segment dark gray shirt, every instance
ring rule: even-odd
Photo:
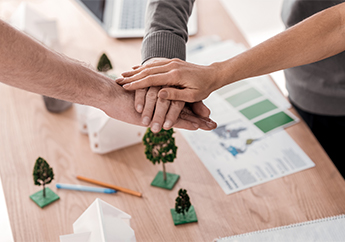
[[[295,103],[301,109],[315,114],[341,116],[345,116],[345,51],[339,54],[315,63],[287,69],[284,71],[286,79],[286,85],[291,101]],[[287,28],[292,26],[310,16],[318,12],[343,2],[345,1],[319,0],[285,0],[282,9],[282,20]]]
[[[286,84],[290,99],[299,107],[304,110],[315,114],[345,116],[345,52],[342,53],[318,62],[285,70]],[[185,61],[185,45],[188,39],[187,24],[188,19],[191,13],[194,0],[150,0],[146,18],[146,34],[143,41],[142,48],[142,58],[143,62],[153,57],[179,58]],[[282,9],[282,18],[286,26],[289,27],[295,24],[317,12],[345,1],[319,0],[285,0]]]
[[[185,60],[186,56],[186,47],[185,45],[188,39],[188,31],[187,27],[188,19],[192,11],[194,0],[150,0],[149,3],[146,14],[145,34],[142,46],[142,58],[143,62],[154,57],[177,58]]]

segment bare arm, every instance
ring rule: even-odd
[[[111,79],[93,70],[89,67],[82,63],[52,51],[46,48],[26,35],[18,31],[6,23],[0,20],[0,82],[19,88],[44,95],[77,103],[93,106],[104,111],[113,118],[134,124],[141,125],[141,115],[134,110],[134,93],[126,91],[118,85]],[[195,126],[186,120],[178,119],[175,125],[177,127],[195,130]],[[203,125],[199,119],[195,119],[199,126]],[[181,114],[187,116],[185,112]]]
[[[273,37],[259,45],[238,56],[223,63],[215,64],[222,71],[231,72],[230,78],[221,75],[222,85],[246,78],[270,73],[275,71],[312,63],[322,60],[337,54],[345,50],[345,3],[343,3],[320,12],[316,14],[283,32]]]
[[[51,51],[21,32],[17,31],[5,22],[0,21],[0,82],[29,91],[53,97],[58,97],[65,100],[86,104],[95,103],[95,99],[97,95],[91,95],[97,92],[108,90],[109,80],[105,78],[101,75],[93,71],[85,65],[76,61]]]
[[[163,61],[132,72],[131,77],[119,80],[118,84],[132,83],[124,86],[128,90],[145,87],[151,85],[160,85],[164,83],[171,86],[177,86],[183,89],[165,88],[160,91],[159,97],[174,100],[180,100],[192,102],[204,99],[213,91],[223,86],[247,78],[267,74],[275,71],[316,62],[337,54],[345,50],[345,3],[343,3],[322,11],[310,17],[291,28],[260,44],[237,56],[226,61],[212,64],[209,66],[201,66],[188,63],[179,60]]]

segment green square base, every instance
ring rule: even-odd
[[[43,190],[41,190],[31,195],[30,197],[36,204],[42,208],[59,199],[59,196],[50,189],[51,188],[45,187],[46,197],[43,197]]]
[[[170,209],[173,220],[175,225],[178,225],[187,223],[196,222],[198,221],[194,207],[195,206],[191,206],[187,213],[186,212],[184,216],[181,212],[180,214],[176,213],[175,209]]]
[[[153,186],[154,186],[170,190],[172,190],[172,189],[178,180],[180,176],[176,174],[170,173],[166,173],[166,181],[164,181],[163,172],[161,171],[159,171],[154,179],[151,184]]]

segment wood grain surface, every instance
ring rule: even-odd
[[[97,197],[131,215],[131,226],[134,230],[138,241],[211,241],[216,238],[305,221],[345,213],[345,182],[305,124],[301,122],[286,130],[315,163],[316,167],[265,183],[230,195],[226,195],[177,130],[175,135],[178,148],[177,157],[174,163],[167,165],[167,171],[181,175],[181,177],[174,189],[170,191],[150,186],[152,180],[158,171],[162,169],[159,165],[154,166],[145,158],[143,144],[138,144],[103,155],[93,153],[90,148],[88,137],[79,132],[75,107],[61,114],[50,114],[45,108],[42,96],[0,84],[0,172],[14,238],[18,242],[60,241],[58,236],[73,233],[73,223]],[[140,63],[140,51],[141,39],[116,40],[108,37],[98,25],[71,0],[31,0],[32,4],[50,18],[59,20],[60,39],[65,54],[95,66],[101,53],[106,52],[114,64],[116,73],[120,73],[134,65]],[[230,39],[247,44],[241,33],[218,1],[212,0],[197,0],[199,15],[199,32],[195,37],[206,35],[217,34],[223,39]],[[60,196],[60,200],[42,209],[30,200],[29,196],[42,188],[34,185],[32,174],[34,163],[38,156],[45,158],[54,170],[55,180],[48,186]],[[57,190],[54,185],[58,182],[91,185],[75,179],[76,174],[142,192],[142,198],[119,192],[115,194],[103,194],[64,190]],[[180,188],[187,189],[198,216],[198,223],[174,226],[169,209],[174,207],[174,201]],[[21,1],[0,1],[0,17],[8,19]]]

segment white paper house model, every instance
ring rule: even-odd
[[[48,47],[49,47],[57,51],[61,51],[61,47],[58,34],[57,21],[55,20],[48,19],[44,16],[38,12],[26,2],[22,2],[16,10],[11,17],[9,22],[15,27],[20,30],[31,36]]]
[[[75,104],[77,111],[79,126],[80,131],[85,134],[88,134],[90,143],[91,150],[96,153],[102,154],[107,153],[111,151],[135,144],[140,143],[144,134],[146,130],[146,127],[137,126],[113,119],[106,115],[103,111],[90,106]]]
[[[74,234],[60,236],[60,242],[135,242],[136,240],[134,230],[130,226],[130,222],[131,216],[105,202],[98,198],[85,210],[85,211],[76,221],[73,225]]]

